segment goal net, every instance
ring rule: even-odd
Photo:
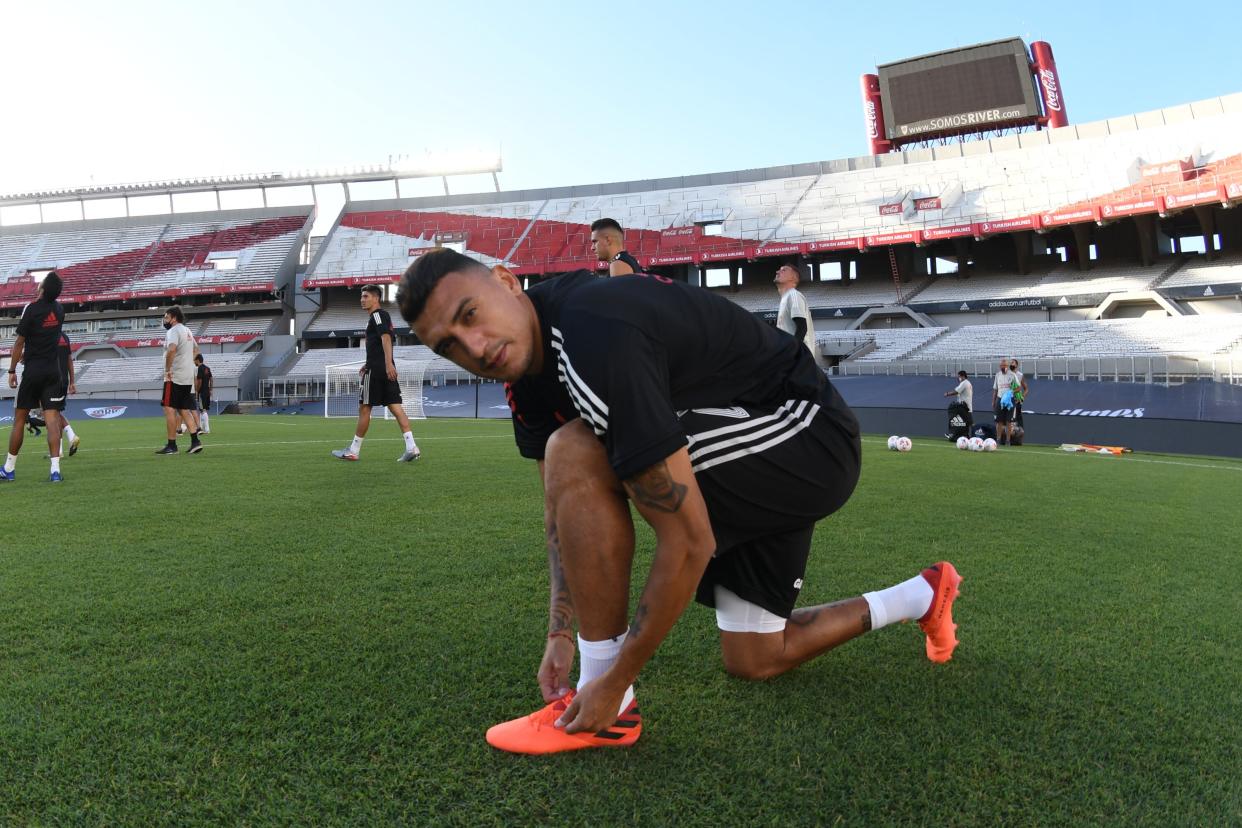
[[[364,360],[326,366],[325,373],[324,417],[357,417],[360,395],[361,369],[365,364]],[[423,388],[426,369],[431,360],[404,360],[399,358],[394,360],[403,402],[403,409],[409,419],[425,419],[423,400]],[[382,411],[384,419],[391,419],[392,415],[386,407],[377,406],[373,409],[373,415]]]

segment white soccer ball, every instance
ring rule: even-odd
[[[997,450],[998,446],[997,441],[992,438],[986,438],[983,442],[984,450],[989,452]]]
[[[887,446],[888,450],[893,451],[897,451],[897,444],[900,438],[895,435],[889,437],[887,441]]]
[[[1097,452],[1101,455],[1107,455],[1111,456],[1112,452],[1105,448],[1100,448]]]
[[[913,444],[910,438],[902,436],[897,439],[896,447],[898,452],[909,452],[912,448]]]
[[[968,450],[970,442],[968,438],[963,436],[958,438],[956,442],[956,445],[959,450]]]
[[[984,450],[984,440],[978,437],[972,437],[969,442],[969,450],[978,452]]]

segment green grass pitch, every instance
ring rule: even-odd
[[[358,463],[337,462],[327,452],[347,444],[353,421],[305,417],[218,416],[203,455],[156,457],[163,426],[156,420],[78,422],[83,451],[63,463],[65,484],[48,485],[44,442],[28,437],[13,483],[0,484],[0,825],[656,825],[1028,825],[1221,825],[1242,823],[1242,578],[1238,548],[1242,462],[1168,456],[1078,457],[1037,445],[980,455],[921,439],[907,456],[885,451],[882,436],[867,437],[862,482],[849,504],[819,526],[801,604],[834,600],[901,581],[937,559],[953,560],[965,579],[956,611],[962,644],[947,666],[928,663],[916,625],[879,630],[776,680],[756,685],[730,678],[721,669],[712,612],[692,605],[640,677],[645,734],[634,748],[537,758],[500,755],[482,740],[486,727],[539,706],[534,673],[544,640],[547,597],[539,486],[533,465],[518,457],[505,421],[433,420],[414,424],[425,459],[406,466],[394,424],[377,420]],[[637,567],[645,572],[653,537],[641,529]]]

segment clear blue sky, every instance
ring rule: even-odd
[[[679,2],[263,2],[91,2],[4,3],[0,15],[4,126],[0,133],[0,192],[173,177],[380,162],[395,153],[502,147],[505,189],[676,175],[864,155],[857,76],[881,62],[1007,36],[1048,40],[1056,52],[1070,119],[1082,122],[1242,91],[1242,58],[1237,47],[1241,14],[1236,3],[1076,2],[977,3]]]

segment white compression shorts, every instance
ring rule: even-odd
[[[784,631],[786,624],[786,619],[743,599],[718,583],[714,588],[714,595],[718,629],[728,632],[759,633],[774,633]]]

